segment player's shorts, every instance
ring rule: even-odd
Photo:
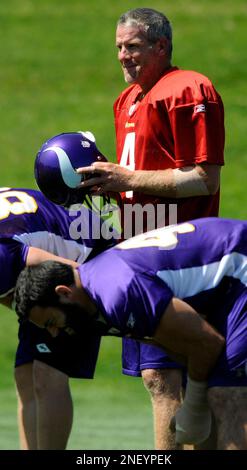
[[[181,369],[184,367],[182,365],[174,361],[166,354],[164,350],[156,346],[145,344],[135,340],[127,338],[123,338],[122,343],[122,370],[123,374],[137,377],[141,376],[141,371],[145,369]]]
[[[247,288],[237,280],[232,282],[224,297],[224,305],[218,305],[217,314],[217,320],[210,321],[216,328],[226,339],[226,347],[224,351],[221,355],[209,379],[209,387],[220,386],[247,386]]]
[[[38,360],[47,364],[63,372],[72,378],[85,378],[89,379],[93,378],[97,360],[100,344],[100,337],[96,336],[80,337],[76,335],[71,336],[61,331],[57,337],[53,338],[47,330],[39,328],[30,322],[26,322],[20,325],[19,332],[19,342],[16,353],[15,366],[16,367]]]

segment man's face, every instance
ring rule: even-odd
[[[137,83],[141,86],[144,86],[149,83],[152,76],[156,69],[158,57],[156,44],[150,44],[144,34],[138,27],[119,25],[116,32],[116,45],[119,51],[118,54],[118,58],[121,64],[125,80],[128,84]]]
[[[55,307],[41,307],[39,304],[32,308],[29,314],[29,321],[30,321],[41,328],[46,328],[53,337],[56,337],[61,330],[70,335],[76,334],[82,336],[86,335],[94,330],[93,316],[81,305],[65,296],[61,296],[60,300]]]
[[[66,317],[64,312],[60,309],[56,307],[47,307],[35,306],[30,310],[29,320],[37,326],[41,328],[47,329],[50,334],[55,338],[58,334],[60,329],[64,329],[66,326]]]

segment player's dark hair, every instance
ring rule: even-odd
[[[168,48],[167,52],[170,59],[172,55],[172,28],[170,23],[167,17],[162,13],[153,9],[149,8],[135,8],[137,9],[132,9],[121,15],[117,23],[117,26],[122,25],[134,25],[142,29],[150,43],[156,43],[160,38],[165,37],[168,41]]]
[[[14,296],[14,300],[16,305],[16,314],[23,320],[28,319],[31,309],[36,305],[43,307],[53,306],[51,307],[59,306],[59,297],[55,290],[56,286],[60,284],[70,286],[74,284],[74,279],[73,268],[69,265],[55,261],[46,261],[34,266],[28,266],[21,272],[17,280]]]

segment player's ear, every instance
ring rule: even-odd
[[[156,49],[157,52],[160,57],[163,56],[167,56],[168,42],[166,38],[160,38],[156,43],[155,45]]]
[[[71,294],[71,288],[65,285],[58,285],[57,287],[56,285],[55,291],[59,296],[69,298]]]

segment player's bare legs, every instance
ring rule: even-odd
[[[34,392],[33,387],[33,371],[32,362],[24,365],[20,366],[15,369],[15,378],[17,391],[18,403],[18,423],[20,443],[20,448],[23,450],[37,450],[36,419],[36,404]]]
[[[65,449],[71,431],[73,416],[73,407],[69,384],[69,379],[67,375],[39,361],[34,361],[33,369],[34,389],[36,398],[37,414],[37,430],[38,450],[57,450]]]
[[[181,389],[182,375],[180,370],[176,369],[146,369],[141,371],[144,384],[151,396],[153,410],[155,441],[155,450],[169,450],[182,448],[175,444],[175,433],[171,432],[170,428],[169,428],[171,420],[181,403]]]
[[[217,450],[247,450],[247,387],[242,387],[213,387],[208,390],[208,398],[210,406],[215,417],[217,430]]]
[[[20,366],[15,369],[15,376],[18,398],[18,421],[20,440],[20,447],[24,450],[47,449],[65,449],[71,430],[73,415],[73,409],[68,380],[68,376],[57,370],[39,361]]]

